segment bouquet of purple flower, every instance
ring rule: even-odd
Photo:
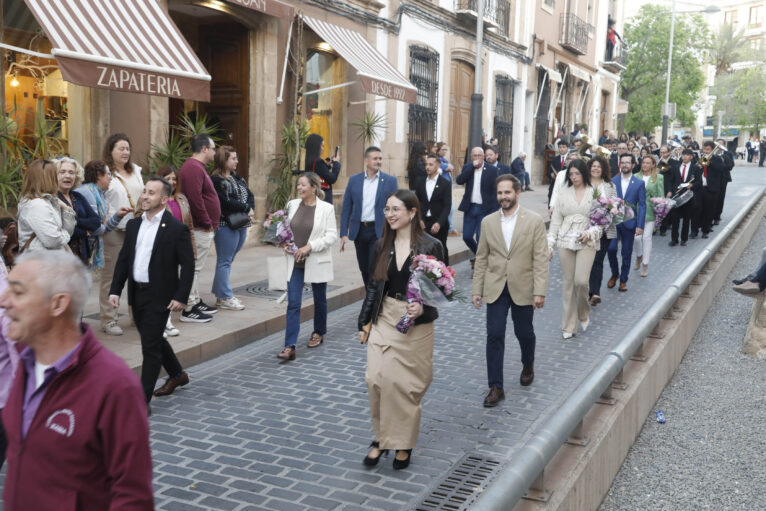
[[[591,226],[596,226],[605,227],[612,223],[612,211],[614,204],[609,199],[599,194],[598,189],[597,188],[594,192],[589,218]]]
[[[614,208],[616,209],[616,213],[614,214],[613,223],[616,225],[622,223],[635,217],[635,213],[633,209],[633,205],[630,203],[628,203],[622,199],[614,198],[613,200]]]
[[[283,210],[278,210],[268,215],[263,225],[266,230],[264,237],[262,238],[262,242],[279,246],[284,246],[285,251],[293,255],[298,248],[293,241],[293,234],[288,221],[287,213]]]
[[[421,254],[416,256],[412,261],[411,274],[407,288],[407,303],[418,303],[435,307],[443,306],[454,300],[461,301],[463,297],[455,288],[455,270],[433,256]],[[406,333],[410,328],[412,321],[405,313],[398,322],[396,327],[399,332]]]
[[[655,215],[656,220],[655,225],[659,226],[661,223],[667,216],[675,205],[675,201],[671,199],[667,198],[660,198],[654,197],[650,199]]]

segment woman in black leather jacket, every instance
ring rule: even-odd
[[[368,344],[366,379],[370,404],[371,416],[376,437],[363,464],[374,467],[387,449],[396,449],[392,468],[401,470],[409,465],[412,449],[417,442],[421,411],[420,401],[431,383],[433,371],[434,320],[439,316],[436,308],[407,302],[406,291],[411,272],[412,257],[422,254],[432,255],[442,261],[445,257],[441,242],[425,233],[420,225],[419,202],[415,194],[408,190],[399,190],[388,198],[384,212],[386,217],[382,238],[375,244],[374,267],[358,322],[360,342]],[[404,334],[395,327],[405,313],[413,320],[408,331]]]

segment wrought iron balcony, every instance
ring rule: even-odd
[[[572,13],[563,13],[561,16],[561,34],[559,44],[566,49],[578,55],[583,55],[587,53],[588,47],[588,37],[590,25]]]
[[[510,2],[507,0],[484,0],[484,22],[492,27],[496,27],[501,35],[508,36],[510,24]],[[455,13],[468,15],[475,19],[477,18],[478,4],[478,0],[454,0]]]
[[[624,44],[621,43],[612,49],[611,56],[607,47],[602,65],[605,69],[614,73],[619,73],[626,69],[626,50]]]

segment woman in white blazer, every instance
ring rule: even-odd
[[[296,356],[296,347],[300,324],[300,312],[304,283],[311,283],[314,302],[314,330],[308,343],[308,348],[315,348],[321,345],[326,334],[327,314],[327,302],[326,295],[327,283],[333,279],[332,245],[338,240],[334,206],[322,200],[324,196],[318,176],[312,173],[303,173],[298,179],[297,185],[298,199],[291,200],[287,205],[286,209],[295,244],[299,248],[295,254],[286,253],[288,282],[288,305],[286,319],[285,348],[276,356],[285,360],[294,360]]]

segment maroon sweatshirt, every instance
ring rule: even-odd
[[[189,202],[193,223],[195,229],[211,230],[218,228],[221,214],[221,209],[218,196],[212,181],[208,175],[203,164],[198,160],[190,157],[184,163],[179,170],[178,178],[181,192],[185,195]]]
[[[73,511],[153,511],[152,466],[146,404],[139,381],[124,361],[103,346],[89,327],[85,325],[81,341],[68,366],[50,382],[25,438],[21,435],[22,411],[27,375],[22,363],[18,368],[10,394],[2,415],[8,441],[8,464],[3,495],[5,509],[9,511],[42,510]]]

